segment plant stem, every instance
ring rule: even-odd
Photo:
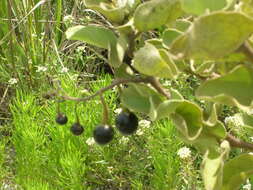
[[[10,41],[10,49],[11,55],[10,53],[11,62],[12,70],[13,68],[14,77],[18,79],[21,85],[22,85],[22,82],[20,76],[17,71],[17,69],[15,63],[15,59],[13,54],[14,50],[13,41],[13,27],[11,21],[12,20],[9,20],[8,24],[9,30],[10,32],[11,30],[9,39]],[[8,0],[8,13],[9,19],[13,18],[12,17],[11,2],[12,1]]]
[[[139,77],[135,78],[131,78],[127,79],[123,78],[118,78],[114,80],[111,84],[103,88],[102,88],[92,95],[87,97],[81,98],[74,97],[64,94],[65,95],[60,95],[58,96],[65,100],[78,101],[76,102],[86,101],[90,100],[99,95],[104,93],[106,91],[111,89],[116,86],[121,84],[134,83],[150,83],[159,93],[163,95],[169,99],[170,98],[170,94],[164,90],[162,86],[159,82],[158,80],[153,77],[146,77],[144,78]],[[57,94],[53,93],[52,92],[51,96],[55,96]]]
[[[160,82],[159,82],[157,78],[153,77],[150,78],[150,83],[158,92],[166,97],[168,98],[166,99],[170,99],[171,97],[170,93],[166,91],[165,90],[162,86]]]
[[[100,99],[103,106],[103,121],[102,122],[104,125],[109,124],[109,112],[107,104],[104,99],[102,93],[98,94],[100,95]]]
[[[247,58],[249,61],[253,63],[253,49],[250,44],[249,42],[245,42],[238,50],[238,51],[243,53]]]
[[[75,107],[75,112],[76,122],[79,123],[80,123],[80,122],[77,109],[78,105],[79,102],[76,102]]]
[[[253,151],[253,144],[243,141],[237,138],[230,134],[227,134],[226,140],[229,141],[230,145],[233,147],[241,148],[246,149]]]

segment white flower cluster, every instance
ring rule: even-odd
[[[139,126],[145,128],[150,128],[151,124],[151,121],[145,120],[140,120],[139,122]]]
[[[1,185],[1,186],[0,190],[15,190],[19,188],[18,185],[13,184],[4,183],[2,184]]]
[[[47,71],[48,68],[44,66],[37,66],[37,68],[36,72],[43,72]]]
[[[80,91],[82,94],[89,94],[90,93],[89,90],[85,89],[84,89]]]
[[[243,189],[244,190],[251,190],[251,184],[249,180],[247,180],[246,184],[242,187]]]
[[[191,157],[191,152],[189,148],[184,146],[185,147],[180,148],[177,153],[178,156],[182,159],[186,159],[190,157]]]
[[[40,36],[39,36],[35,33],[32,33],[32,38],[37,39],[40,41],[42,41],[44,39],[45,33],[46,32],[44,32],[40,33]],[[39,38],[37,37],[41,37]]]
[[[247,111],[248,116],[249,115],[253,115],[253,109],[249,109],[251,110]]]
[[[235,11],[241,11],[242,7],[244,3],[242,2],[238,2],[240,3],[236,3],[234,6]]]
[[[147,120],[140,120],[139,123],[139,128],[136,132],[137,135],[140,136],[144,134],[145,129],[146,129],[150,128],[151,124],[151,122]]]
[[[87,145],[91,146],[95,144],[95,141],[93,137],[91,137],[87,139],[86,142]]]
[[[17,83],[19,81],[15,78],[12,78],[7,82],[11,85],[13,85]]]
[[[85,51],[85,46],[80,46],[78,47],[77,47],[76,51],[79,53],[81,53]]]
[[[114,110],[115,115],[116,114],[120,114],[122,112],[122,108],[118,108]]]
[[[66,15],[68,16],[64,16],[63,20],[65,23],[69,23],[68,24],[73,22],[74,21],[74,17],[71,15]]]
[[[128,137],[124,136],[119,140],[120,144],[124,144],[128,143],[129,139]]]
[[[66,67],[62,67],[60,71],[62,73],[67,73],[68,72],[68,68]]]
[[[163,85],[166,86],[171,86],[171,80],[167,80],[163,82]]]
[[[244,125],[242,118],[238,115],[233,115],[235,116],[230,116],[225,118],[225,124],[229,127],[240,127]]]

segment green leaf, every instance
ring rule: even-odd
[[[171,45],[171,52],[175,54],[181,54],[181,56],[186,58],[213,59],[218,59],[228,55],[238,49],[242,44],[249,36],[253,31],[253,20],[243,14],[236,12],[216,12],[203,16],[199,17],[189,29],[186,33],[177,38]]]
[[[172,113],[171,115],[170,113],[170,118],[173,122],[177,129],[180,133],[179,132],[179,137],[186,143],[190,144],[194,144],[194,143],[199,141],[199,137],[200,137],[202,131],[202,127],[196,128],[193,127],[195,126],[187,125],[187,124],[183,116],[179,115],[181,114]]]
[[[163,43],[167,46],[171,46],[170,45],[180,34],[182,34],[181,32],[175,29],[168,29],[166,30],[165,30],[162,36]]]
[[[162,59],[166,62],[170,69],[172,74],[171,78],[175,79],[179,73],[178,69],[172,58],[173,56],[166,51],[165,49],[159,49],[159,52]]]
[[[171,95],[171,99],[175,99],[182,100],[185,98],[178,92],[178,90],[171,88],[169,90]]]
[[[133,72],[131,68],[126,64],[122,64],[117,68],[115,68],[115,72],[114,74],[115,78],[132,78],[133,76]]]
[[[108,0],[84,0],[84,2],[85,6],[89,8],[97,11],[104,15],[106,18],[112,22],[118,23],[122,23],[125,17],[125,6],[118,6],[118,7],[114,5]]]
[[[175,113],[173,120],[176,122],[179,129],[187,138],[188,139],[192,140],[196,139],[199,135],[202,129],[202,123],[203,119],[202,112],[201,108],[195,104],[190,102],[186,100],[166,100],[157,107],[157,119],[160,119],[171,116],[172,113]]]
[[[203,61],[202,64],[197,65],[195,69],[193,64],[192,66],[194,74],[195,73],[201,76],[206,77],[210,76],[213,72],[215,68],[215,62],[211,61]]]
[[[112,66],[116,68],[120,66],[122,63],[125,53],[126,50],[128,46],[128,40],[124,37],[126,36],[122,35],[117,39],[117,42],[115,43],[111,43],[109,47],[108,56],[109,62]]]
[[[175,76],[175,68],[170,66],[173,66],[172,60],[166,57],[165,56],[166,60],[162,57],[160,53],[161,53],[155,46],[149,43],[146,43],[144,47],[140,48],[135,54],[134,57],[133,66],[141,73],[147,75],[160,77],[165,78],[174,78]]]
[[[121,99],[121,103],[126,107],[131,110],[138,112],[144,113],[146,114],[150,114],[151,107],[155,108],[156,107],[163,101],[162,97],[155,91],[151,88],[145,85],[139,84],[131,84],[126,88],[122,90]],[[152,102],[152,106],[151,104]]]
[[[251,128],[252,130],[253,128],[253,115],[251,114],[249,114],[245,113],[241,115],[244,125]]]
[[[223,139],[227,136],[227,132],[225,127],[224,125],[221,121],[217,121],[215,124],[209,125],[204,125],[204,127],[203,132],[210,136],[215,137],[217,139]]]
[[[253,1],[251,0],[241,0],[241,4],[242,2],[241,7],[241,11],[250,16],[253,17]]]
[[[157,117],[157,112],[155,103],[153,102],[153,98],[151,97],[149,97],[150,107],[150,111],[148,115],[149,115],[151,121],[155,121],[155,120]]]
[[[235,190],[239,189],[240,185],[244,183],[245,183],[246,179],[250,177],[253,173],[253,154],[251,153],[246,153],[248,154],[243,154],[236,157],[226,163],[225,163],[224,167],[223,176],[223,181],[222,190]]]
[[[181,32],[185,32],[191,25],[192,23],[190,21],[183,19],[177,19],[172,25],[174,29],[175,29]]]
[[[171,21],[174,21],[182,13],[180,4],[178,0],[153,0],[144,3],[138,6],[134,14],[134,24],[136,28],[140,31],[147,31],[152,29],[157,28]]]
[[[229,144],[227,141],[223,141],[221,144],[221,153],[215,156],[212,154],[210,154],[210,151],[207,151],[203,158],[203,161],[201,165],[201,171],[203,179],[205,185],[205,189],[210,190],[217,190],[221,189],[222,185],[223,170],[224,162],[227,158],[230,148]]]
[[[131,18],[128,22],[123,25],[121,25],[114,28],[118,30],[117,31],[122,35],[126,35],[129,36],[134,35],[134,29],[133,22],[133,18]]]
[[[206,12],[207,10],[212,11],[223,9],[227,4],[227,0],[180,0],[181,2],[182,8],[185,12],[194,14],[199,15],[200,15]]]
[[[116,44],[117,40],[116,36],[115,35],[111,30],[98,26],[91,25],[87,26],[80,26],[80,25],[68,29],[66,32],[67,39],[74,40],[79,40],[90,44],[98,47],[107,49],[109,48],[111,44]]]
[[[165,48],[165,47],[162,40],[161,39],[153,38],[151,39],[149,39],[144,42],[147,43],[148,43],[154,46],[158,49]]]
[[[217,122],[218,121],[217,110],[219,107],[219,105],[215,103],[210,103],[206,105],[207,109],[204,109],[209,113],[204,113],[209,115],[207,116],[204,117],[207,118],[205,122],[206,122],[207,125],[215,125]]]
[[[211,107],[211,110],[209,109],[206,110],[210,112],[208,113],[202,113],[205,114],[203,115],[208,114],[207,120],[203,121],[204,127],[203,131],[208,135],[210,135],[216,138],[217,139],[224,139],[226,137],[227,133],[226,129],[224,125],[221,121],[218,120],[217,111],[218,110],[220,105],[215,103],[210,105],[205,105]]]
[[[235,114],[235,116],[242,120],[243,124],[243,126],[242,126],[244,131],[250,136],[252,136],[253,134],[253,119],[252,110],[251,113],[239,113]]]
[[[197,97],[211,101],[222,103],[222,104],[233,105],[237,106],[244,110],[248,107],[252,105],[253,97],[253,69],[245,66],[240,66],[240,65],[233,69],[229,74],[228,74],[215,79],[209,80],[203,83],[196,91],[196,95]]]

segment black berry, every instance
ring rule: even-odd
[[[134,133],[137,129],[138,125],[138,119],[136,115],[134,113],[130,112],[131,113],[122,112],[117,116],[115,121],[117,129],[124,135],[130,135]]]
[[[83,126],[81,125],[79,124],[81,123],[75,123],[71,126],[70,130],[73,134],[77,136],[82,134],[84,130]]]
[[[94,130],[93,132],[93,136],[95,140],[98,144],[103,145],[108,143],[112,140],[114,135],[114,131],[112,127],[108,125],[98,125]]]
[[[55,120],[58,124],[63,125],[67,123],[68,119],[66,115],[62,113],[58,113],[58,114]]]

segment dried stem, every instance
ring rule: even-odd
[[[230,134],[228,134],[226,138],[227,142],[228,140],[230,144],[233,148],[234,147],[246,149],[253,151],[253,144],[243,141],[235,137]]]

